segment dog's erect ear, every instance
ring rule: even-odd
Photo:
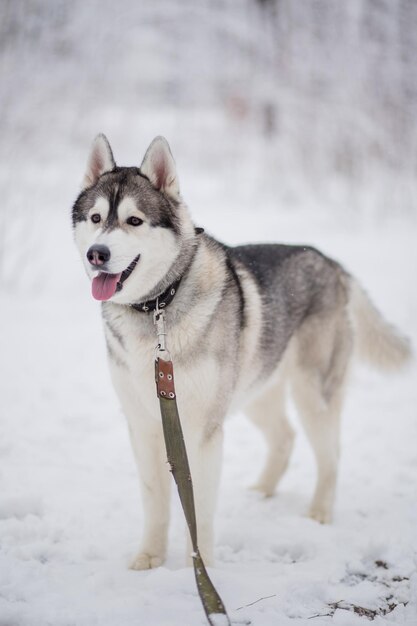
[[[115,163],[110,145],[104,134],[99,134],[95,139],[93,143],[87,164],[87,167],[82,184],[82,189],[85,189],[95,184],[100,176],[104,173],[113,170]]]
[[[164,137],[158,136],[151,143],[147,151],[140,167],[141,173],[145,175],[156,189],[164,192],[178,201],[179,195],[179,186],[175,163],[168,143]]]

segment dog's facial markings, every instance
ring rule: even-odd
[[[74,205],[72,213],[73,226],[82,221],[91,220],[91,216],[98,212],[101,216],[100,222],[104,229],[111,229],[120,227],[120,205],[129,197],[133,206],[132,214],[136,215],[142,220],[146,219],[151,226],[171,229],[175,234],[179,234],[180,230],[178,211],[178,201],[162,190],[157,190],[151,182],[135,167],[115,167],[112,171],[104,173],[93,186],[85,189],[79,196]],[[95,210],[104,200],[108,204],[104,215],[102,210]]]
[[[176,261],[182,246],[194,237],[194,228],[180,197],[175,164],[165,139],[158,138],[152,143],[140,167],[119,167],[115,164],[108,141],[102,136],[95,140],[88,164],[82,191],[74,204],[72,216],[76,242],[80,251],[87,274],[92,281],[93,296],[100,300],[111,300],[116,303],[127,304],[139,301],[154,292]]]
[[[120,203],[118,209],[118,227],[124,229],[127,233],[131,233],[136,236],[140,237],[141,233],[137,229],[145,223],[149,224],[149,220],[146,216],[144,212],[138,209],[137,204],[134,197],[126,196]]]
[[[107,218],[109,211],[109,204],[108,199],[103,196],[97,198],[93,205],[88,212],[87,217],[88,221],[91,222],[93,228],[98,228],[102,229],[105,222]]]
[[[132,302],[147,294],[169,268],[178,253],[177,235],[169,217],[164,216],[164,202],[169,203],[165,198],[153,198],[160,193],[151,188],[150,203],[144,204],[142,195],[138,194],[136,189],[122,182],[119,177],[119,181],[109,185],[109,180],[97,185],[87,214],[88,218],[86,222],[77,225],[76,238],[80,248],[84,253],[84,260],[88,274],[92,280],[92,289],[93,297],[99,300],[111,300],[120,302]],[[140,281],[126,289],[124,284],[138,266],[142,268]],[[106,259],[100,264],[94,259],[104,247],[108,253]],[[155,258],[155,250],[164,250],[163,254]],[[112,172],[102,178],[112,179],[116,173]],[[151,187],[149,182],[140,177],[140,182]],[[99,274],[93,277],[93,273],[98,270]],[[159,204],[151,205],[156,200]]]
[[[109,210],[106,223],[106,228],[108,229],[118,225],[118,207],[123,193],[123,189],[122,185],[116,183],[111,189],[108,196],[109,206]]]

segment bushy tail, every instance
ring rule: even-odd
[[[400,368],[410,361],[412,354],[410,342],[406,337],[402,336],[396,328],[385,320],[373,304],[367,294],[353,278],[351,284],[350,305],[355,332],[355,339],[356,349],[360,357],[369,364],[381,370],[392,371]]]

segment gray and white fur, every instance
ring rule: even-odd
[[[286,416],[285,391],[288,383],[317,462],[317,482],[310,510],[311,517],[322,523],[331,521],[339,457],[340,415],[353,352],[380,369],[393,370],[405,365],[411,353],[408,341],[383,319],[359,285],[340,265],[311,247],[267,244],[229,247],[196,229],[180,194],[175,164],[166,140],[159,136],[151,143],[140,167],[116,167],[108,140],[100,134],[93,144],[81,192],[72,209],[75,238],[96,298],[103,300],[102,311],[112,380],[128,422],[132,445],[139,472],[145,519],[141,547],[131,566],[136,570],[159,566],[166,558],[171,477],[167,468],[159,408],[155,390],[153,361],[156,339],[152,313],[141,313],[131,306],[156,298],[181,277],[177,292],[166,309],[167,339],[175,370],[177,396],[194,485],[200,550],[207,563],[213,562],[213,520],[222,460],[223,423],[227,414],[241,407],[265,435],[268,451],[265,465],[255,487],[267,496],[272,495],[287,466],[295,436]]]

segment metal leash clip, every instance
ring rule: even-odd
[[[158,343],[155,349],[155,361],[159,356],[165,360],[170,360],[170,354],[166,346],[166,336],[165,311],[159,307],[159,303],[157,298],[156,304],[156,308],[154,312],[153,317],[154,324],[156,328],[156,332],[158,339]]]

